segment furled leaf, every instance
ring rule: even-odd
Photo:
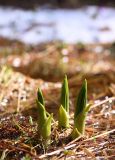
[[[66,113],[66,111],[62,105],[61,105],[59,109],[59,113],[58,122],[59,127],[61,127],[68,128],[69,126],[69,116],[67,111]]]
[[[45,122],[47,117],[46,115],[46,111],[44,106],[37,100],[36,103],[37,101],[38,109],[38,124],[40,130],[41,128]]]
[[[85,122],[87,114],[87,113],[89,110],[91,105],[87,105],[87,81],[85,80],[78,95],[76,105],[74,116],[74,128],[71,134],[72,139],[73,138],[76,138],[80,136],[80,134],[83,135],[85,130]]]
[[[82,135],[78,130],[76,127],[74,127],[72,132],[70,136],[73,138],[71,139],[75,139],[81,136]]]
[[[79,116],[78,114],[76,118],[74,121],[74,127],[77,128],[78,131],[82,134],[84,134],[85,126],[85,124],[86,112],[81,112],[80,114],[79,112]]]
[[[44,139],[48,139],[50,137],[51,133],[51,123],[53,116],[53,114],[51,114],[45,121],[45,122],[42,126],[41,130],[41,134],[43,138]]]
[[[61,104],[65,109],[68,113],[69,111],[69,93],[68,82],[66,74],[62,85],[61,96]]]
[[[78,95],[75,109],[74,120],[76,119],[77,115],[79,115],[82,111],[83,113],[84,108],[86,107],[87,101],[87,81],[85,80]]]
[[[42,92],[38,87],[37,96],[37,98],[40,103],[44,106],[45,106],[45,104]]]
[[[45,107],[44,108],[43,104],[41,104],[38,100],[37,98],[38,112],[38,130],[40,134],[40,135],[43,139],[45,144],[46,145],[50,143],[51,128],[51,122],[53,118],[53,117],[52,113],[51,116],[48,112],[47,114]]]

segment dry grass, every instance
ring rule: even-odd
[[[39,159],[81,159],[108,159],[113,160],[115,156],[114,140],[115,136],[114,112],[115,108],[115,76],[114,63],[113,58],[101,54],[97,54],[91,55],[90,50],[86,49],[81,53],[78,48],[70,46],[67,48],[61,48],[61,50],[56,48],[57,46],[52,45],[46,47],[44,55],[43,53],[36,55],[33,52],[29,55],[19,56],[21,63],[17,68],[13,67],[18,71],[22,71],[26,74],[27,71],[30,76],[30,68],[32,70],[32,65],[36,62],[37,67],[36,66],[34,72],[41,63],[45,69],[45,61],[49,59],[51,63],[47,65],[47,69],[50,74],[46,75],[42,73],[39,77],[46,77],[49,82],[43,80],[38,78],[36,80],[29,77],[20,73],[14,71],[7,68],[2,67],[0,73],[0,142],[0,153],[1,159],[16,160],[20,159],[24,156],[29,157],[34,160]],[[65,71],[65,68],[59,68],[58,64],[61,54],[61,60],[66,56],[62,54],[66,52],[69,51],[66,57],[68,57],[69,61],[66,65],[69,79],[70,95],[71,127],[65,131],[59,131],[57,127],[57,121],[52,123],[52,133],[51,138],[52,142],[50,146],[45,150],[37,132],[37,107],[35,101],[36,97],[36,93],[38,86],[42,89],[46,102],[46,107],[49,112],[53,112],[55,116],[55,120],[57,120],[56,115],[59,105],[61,83],[60,82],[63,75]],[[84,78],[86,78],[88,82],[88,97],[89,103],[93,103],[90,111],[88,114],[86,122],[86,129],[85,136],[79,138],[73,141],[67,136],[71,133],[73,122],[74,103],[78,92]],[[13,62],[17,56],[8,56],[4,61],[11,66],[13,65]],[[57,78],[53,73],[52,68],[56,69],[54,68],[57,67],[57,69],[64,70],[60,77],[60,71]],[[80,73],[74,68],[81,67]],[[50,82],[52,78],[57,83]],[[53,60],[57,56],[57,60],[53,61]],[[29,63],[24,63],[26,59]],[[52,56],[55,51],[56,55]],[[75,71],[71,73],[71,69]],[[40,70],[37,72],[40,73]],[[19,69],[21,66],[21,70]],[[28,70],[25,69],[29,68]]]

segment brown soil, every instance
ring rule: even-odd
[[[34,49],[30,48],[25,55],[25,46],[21,44],[22,48],[20,53],[12,54],[13,47],[11,47],[11,52],[7,55],[2,54],[0,58],[1,67],[0,74],[0,151],[0,155],[1,159],[11,160],[20,160],[26,158],[34,160],[39,159],[105,159],[113,160],[115,156],[115,147],[114,149],[115,141],[115,126],[114,122],[115,118],[114,116],[115,102],[115,64],[113,51],[111,52],[111,44],[104,45],[100,44],[90,45],[67,45],[60,43],[49,44],[41,45],[41,47],[36,46]],[[73,125],[73,117],[75,100],[82,83],[85,78],[88,80],[88,102],[92,104],[91,109],[88,114],[86,124],[85,135],[73,141],[68,136]],[[48,112],[53,112],[56,122],[53,122],[52,126],[51,145],[45,150],[41,142],[37,128],[37,108],[35,100],[36,100],[36,93],[38,86],[42,89]],[[57,127],[57,114],[60,103],[60,94],[61,82],[65,73],[68,75],[70,94],[71,127],[65,131],[59,131]],[[6,67],[6,65],[12,67],[12,69]],[[9,45],[13,46],[13,42]],[[37,79],[33,79],[34,76]]]

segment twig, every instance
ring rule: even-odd
[[[111,97],[98,103],[91,106],[91,109],[101,105],[109,101],[114,101],[115,99],[115,97]]]
[[[63,148],[64,149],[59,149],[55,151],[42,155],[39,157],[40,159],[45,158],[48,156],[51,156],[56,155],[61,153],[59,152],[64,152],[62,151],[67,150],[77,146],[77,144],[75,143],[73,144],[72,144]],[[115,131],[115,129],[112,130],[107,132],[105,132],[101,134],[90,138],[82,141],[85,142],[95,139],[93,138],[98,138],[102,136],[106,136],[106,135]],[[76,138],[76,140],[77,140],[77,139]],[[75,141],[74,140],[74,142],[75,142]]]
[[[111,97],[105,100],[101,100],[103,101],[99,102],[96,104],[91,105],[91,109],[95,108],[109,101],[114,101],[115,99],[115,97]],[[73,114],[72,112],[71,117],[73,117],[74,113]]]
[[[39,157],[40,159],[45,158],[48,156],[51,156],[56,155],[61,153],[59,152],[64,152],[62,151],[67,150],[76,146],[78,144],[72,144],[72,145],[62,148],[64,149],[59,149],[55,151],[42,155]]]
[[[93,138],[98,138],[102,136],[106,136],[107,134],[115,132],[115,129],[108,131],[96,136],[94,136],[88,139],[84,140],[84,142],[85,142],[95,139]]]

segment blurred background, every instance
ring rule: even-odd
[[[113,149],[114,145],[113,141],[115,129],[114,120],[115,106],[113,101],[115,100],[115,0],[0,0],[0,156],[0,160],[6,159],[11,160],[16,160],[21,159],[25,160],[36,159],[43,153],[56,153],[53,158],[48,156],[49,159],[71,159],[70,156],[74,159],[74,155],[80,159],[92,159],[112,159],[115,154]],[[84,80],[87,79],[88,85],[88,104],[92,105],[90,113],[87,118],[86,136],[81,137],[78,144],[67,152],[58,153],[58,148],[74,145],[74,141],[70,142],[68,135],[70,134],[71,130],[69,129],[66,133],[62,132],[58,133],[57,124],[53,123],[51,145],[49,147],[49,138],[45,146],[45,141],[38,137],[39,133],[37,130],[38,108],[36,103],[37,91],[39,87],[42,90],[45,101],[45,107],[49,113],[53,113],[54,117],[57,115],[60,104],[61,85],[65,74],[67,75],[70,92],[70,111],[74,112],[76,97]]]
[[[89,0],[50,0],[22,0],[24,1],[18,0],[0,0],[0,37],[5,38],[12,40],[17,40],[27,44],[35,45],[40,43],[49,42],[60,40],[69,43],[75,43],[79,42],[86,43],[109,43],[114,42],[115,38],[115,10],[114,8],[115,4],[115,0],[93,0],[95,1]]]
[[[81,75],[92,74],[98,74],[102,72],[109,72],[110,70],[114,70],[114,66],[115,44],[115,1],[111,0],[93,0],[95,1],[87,0],[43,0],[22,0],[0,0],[0,66],[4,65],[8,65],[15,70],[25,74],[33,78],[42,78],[49,81],[61,81],[65,73],[70,77],[77,74]],[[108,57],[112,55],[112,58]]]
[[[113,0],[92,0],[94,1],[90,0],[27,0],[29,1],[24,0],[20,1],[21,0],[8,0],[10,1],[4,0],[0,0],[0,4],[6,6],[11,5],[9,6],[14,6],[26,8],[29,9],[27,8],[32,8],[33,6],[33,8],[41,5],[45,5],[43,4],[48,5],[54,7],[63,7],[66,8],[64,7],[72,8],[70,7],[74,8],[84,5],[107,5],[111,6],[115,5],[115,1]]]

